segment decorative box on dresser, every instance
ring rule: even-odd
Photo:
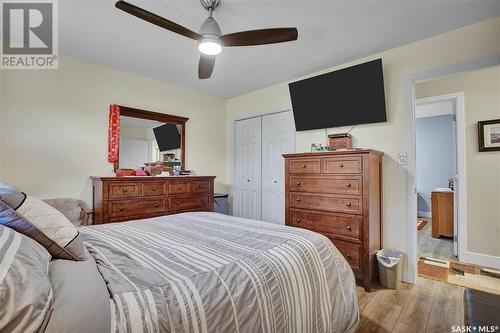
[[[93,184],[94,224],[99,224],[141,219],[183,212],[196,211],[213,211],[214,176],[190,176],[146,177],[133,176],[129,177],[91,177]]]
[[[361,281],[366,291],[370,289],[370,284],[376,273],[376,252],[381,246],[381,197],[380,176],[381,158],[383,153],[373,150],[352,149],[341,151],[285,154],[285,194],[286,207],[285,217],[286,225],[304,228],[323,234],[330,239],[350,264],[357,279]]]

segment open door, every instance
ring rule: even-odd
[[[453,255],[458,258],[458,227],[459,212],[458,208],[459,198],[458,196],[460,183],[458,185],[458,168],[457,131],[457,123],[456,119],[457,115],[457,101],[453,100],[452,128],[453,142],[453,174],[454,174],[452,182],[453,182],[453,224],[454,228],[453,237]]]

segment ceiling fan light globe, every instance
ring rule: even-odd
[[[198,48],[201,53],[208,55],[215,55],[219,54],[222,50],[222,48],[220,44],[213,40],[205,40],[200,43]]]

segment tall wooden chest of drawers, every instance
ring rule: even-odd
[[[375,252],[381,248],[381,199],[380,170],[382,153],[374,150],[365,150],[354,149],[342,151],[311,153],[303,153],[285,154],[285,194],[286,207],[285,217],[286,225],[304,228],[323,234],[330,239],[350,264],[357,279],[361,281],[366,290],[370,290],[370,284],[376,273],[376,263]]]
[[[91,177],[93,183],[94,217],[94,224],[98,224],[133,220],[190,211],[213,211],[214,176],[180,176],[158,177],[135,177]]]

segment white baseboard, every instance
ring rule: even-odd
[[[431,216],[431,212],[419,211],[418,212],[418,217],[431,218],[432,214]]]
[[[473,252],[465,251],[465,252],[459,259],[460,262],[472,263],[477,265],[484,266],[497,269],[500,269],[500,257],[488,255],[481,254]]]

